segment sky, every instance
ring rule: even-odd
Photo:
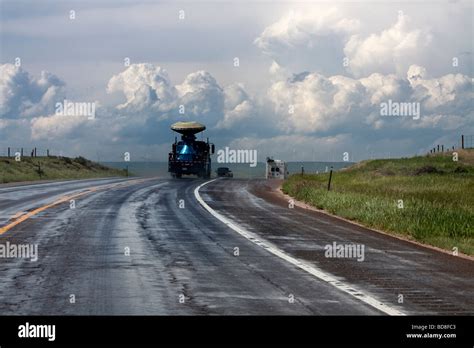
[[[129,152],[132,160],[166,160],[175,135],[168,127],[176,121],[193,120],[207,125],[204,137],[209,137],[217,148],[257,149],[259,162],[268,156],[289,161],[341,161],[347,151],[350,162],[373,158],[411,156],[425,153],[438,144],[448,147],[459,144],[461,134],[474,135],[473,78],[473,6],[471,1],[394,2],[390,1],[303,2],[279,1],[66,1],[0,0],[0,156],[7,147],[48,148],[54,153],[70,156],[84,156],[94,160],[120,161],[124,152]],[[93,118],[77,111],[62,114],[57,107],[65,101],[94,107]],[[411,106],[407,114],[398,116],[393,108],[390,116],[381,112],[383,105]]]

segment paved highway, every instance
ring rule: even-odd
[[[303,315],[474,314],[474,288],[473,261],[448,255],[377,233],[319,213],[297,208],[290,209],[287,202],[275,191],[275,186],[260,180],[234,180],[220,179],[210,182],[194,179],[102,179],[0,187],[0,245],[38,245],[38,258],[36,262],[22,258],[0,258],[0,314],[139,315],[205,315],[210,314]],[[364,261],[325,257],[324,246],[335,242],[364,244],[365,249]]]

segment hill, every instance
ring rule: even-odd
[[[38,158],[24,157],[19,161],[15,161],[15,158],[0,157],[0,183],[42,180],[71,179],[79,179],[103,177],[123,176],[127,173],[123,170],[110,168],[95,162],[93,162],[82,157],[73,158],[52,156],[50,157],[36,157]]]

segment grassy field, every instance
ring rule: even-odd
[[[361,162],[347,169],[333,173],[331,191],[327,192],[328,174],[310,175],[293,175],[283,183],[283,191],[299,200],[339,216],[356,221],[370,227],[406,237],[424,243],[452,251],[454,247],[465,254],[474,255],[474,150],[459,150],[459,161],[454,161],[450,153],[399,159],[370,160]],[[399,200],[403,200],[403,208],[399,208]]]
[[[0,157],[0,183],[40,180],[71,179],[80,179],[102,177],[121,176],[125,176],[125,171],[117,169],[113,169],[80,157],[75,158],[59,157],[40,157],[36,158],[24,157],[18,162],[13,158]]]

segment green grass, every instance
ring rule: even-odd
[[[40,157],[36,158],[24,157],[18,162],[13,158],[0,157],[0,183],[41,180],[72,179],[81,179],[103,177],[124,176],[125,172],[122,170],[110,168],[88,160],[82,157],[73,158],[61,157],[54,157]]]
[[[402,236],[451,251],[457,247],[459,251],[474,256],[474,150],[459,150],[459,162],[453,162],[451,154],[443,154],[412,158],[363,161],[347,169],[333,173],[331,191],[327,191],[328,174],[310,175],[294,175],[285,181],[282,188],[284,192],[297,199],[336,215],[359,222],[367,226]],[[398,200],[403,200],[403,210],[397,207]]]

